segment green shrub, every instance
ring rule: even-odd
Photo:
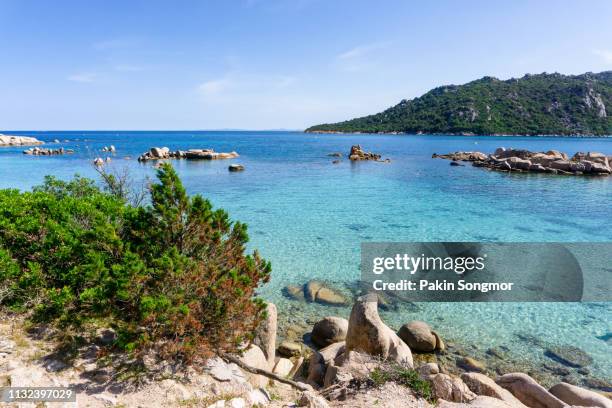
[[[420,377],[417,371],[402,366],[397,364],[387,363],[380,365],[371,372],[369,378],[374,386],[378,387],[388,382],[393,382],[407,387],[411,389],[417,397],[423,398],[433,403],[434,397],[430,383]]]
[[[166,163],[158,172],[158,182],[150,187],[150,206],[133,206],[127,203],[124,194],[113,194],[114,190],[100,191],[93,181],[77,177],[67,183],[48,176],[44,184],[30,192],[0,190],[0,305],[16,310],[32,310],[31,320],[52,323],[65,328],[78,328],[101,321],[110,322],[120,332],[115,346],[137,353],[153,350],[161,357],[193,362],[219,351],[234,352],[240,343],[251,338],[264,313],[264,303],[255,297],[255,289],[269,278],[271,266],[256,253],[244,254],[248,238],[246,224],[232,222],[225,211],[213,208],[210,202],[199,196],[189,197],[174,169]]]

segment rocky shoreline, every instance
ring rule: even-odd
[[[166,147],[154,147],[138,157],[138,162],[145,162],[151,160],[180,159],[197,160],[207,160],[230,159],[239,157],[239,154],[235,151],[227,153],[223,152],[216,152],[212,149],[191,149],[184,151],[179,150],[175,151],[170,151],[170,149]]]
[[[458,166],[460,162],[472,162],[473,167],[481,167],[491,170],[506,172],[517,172],[542,173],[563,175],[588,176],[606,176],[612,173],[610,165],[612,157],[598,152],[578,152],[571,158],[565,153],[554,150],[543,152],[534,152],[522,149],[508,149],[501,147],[491,154],[486,154],[478,151],[468,152],[458,152],[446,154],[433,154],[431,158],[438,158],[451,160],[451,165]]]
[[[9,146],[17,146],[40,145],[45,143],[33,137],[23,136],[14,136],[10,135],[0,134],[0,147]]]
[[[309,327],[305,342],[282,340],[282,317],[273,303],[267,303],[267,316],[256,332],[256,337],[240,356],[220,356],[210,359],[202,370],[194,370],[187,367],[172,367],[144,358],[145,370],[159,374],[135,386],[118,374],[111,356],[97,361],[97,356],[104,344],[111,344],[117,337],[112,329],[97,329],[93,338],[79,349],[75,360],[67,362],[44,341],[46,332],[31,328],[28,335],[8,318],[0,326],[0,385],[25,386],[72,386],[78,391],[78,406],[100,407],[111,406],[139,406],[246,407],[308,407],[315,408],[338,407],[432,407],[519,408],[612,407],[609,393],[593,391],[570,383],[557,381],[551,386],[544,387],[531,372],[496,372],[472,355],[441,336],[426,323],[421,321],[406,322],[397,332],[386,325],[379,315],[379,310],[386,302],[377,294],[371,293],[355,299],[348,319],[331,315],[318,320]],[[329,285],[305,285],[301,288],[304,294],[319,292]],[[564,353],[558,350],[559,355],[576,361],[574,352]],[[503,350],[497,350],[498,358],[503,359]],[[588,359],[579,364],[589,364]]]
[[[30,148],[23,151],[23,154],[30,155],[34,155],[39,156],[37,155],[47,156],[54,155],[73,154],[75,150],[71,149],[67,149],[61,148],[56,149],[50,148],[45,148],[33,147],[35,148]]]
[[[592,137],[605,138],[610,138],[612,135],[602,135],[585,133],[569,134],[564,135],[554,134],[543,134],[521,133],[488,133],[484,134],[468,132],[414,132],[392,131],[369,132],[357,131],[350,132],[325,130],[304,130],[304,133],[317,134],[343,134],[388,135],[425,136],[459,136],[496,137],[527,137],[531,136],[536,137],[550,137],[573,138],[588,138]]]

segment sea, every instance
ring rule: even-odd
[[[167,147],[174,151],[208,147],[220,152],[237,151],[241,157],[229,160],[203,161],[172,160],[190,194],[201,194],[229,212],[232,218],[249,224],[249,250],[256,249],[273,264],[272,280],[259,290],[259,295],[277,304],[280,315],[291,315],[287,322],[300,325],[328,315],[349,316],[350,307],[333,307],[295,301],[283,295],[283,287],[318,279],[349,294],[359,279],[360,244],[364,242],[404,241],[411,242],[462,241],[475,242],[612,242],[612,177],[586,177],[499,173],[469,166],[454,167],[446,160],[432,159],[432,155],[458,151],[492,152],[499,147],[547,151],[553,149],[568,153],[595,151],[612,155],[612,138],[420,135],[310,134],[296,131],[77,131],[23,132],[7,131],[1,133],[33,136],[50,143],[44,147],[74,149],[75,154],[56,156],[24,156],[22,147],[0,147],[0,188],[29,189],[43,182],[46,174],[69,180],[74,174],[99,179],[92,163],[96,157],[112,157],[108,167],[120,171],[127,169],[137,184],[155,178],[154,162],[139,163],[136,157],[153,147]],[[443,338],[461,345],[483,359],[491,349],[505,350],[510,361],[527,362],[537,369],[556,363],[547,351],[553,347],[578,348],[594,359],[588,369],[591,376],[609,381],[612,377],[612,303],[413,303],[380,313],[382,318],[394,329],[415,318],[429,323]],[[352,144],[390,159],[390,163],[351,162],[346,158]],[[228,172],[231,162],[246,166],[243,172]],[[116,153],[101,152],[104,146],[115,145]],[[330,157],[331,153],[341,153],[343,158]]]

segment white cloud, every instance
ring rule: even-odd
[[[597,49],[592,52],[596,55],[600,56],[606,63],[611,64],[612,64],[612,51],[610,50],[605,50]]]
[[[390,42],[376,42],[378,43],[363,44],[341,53],[336,56],[332,64],[343,71],[350,72],[367,71],[375,68],[378,63],[380,55],[376,55],[377,51],[381,51],[389,46]]]
[[[74,74],[67,77],[67,80],[75,82],[86,83],[90,83],[95,81],[97,75],[93,73],[76,73],[78,74]]]
[[[335,57],[339,60],[347,60],[359,58],[371,53],[371,52],[385,48],[388,46],[388,42],[383,42],[379,43],[376,43],[360,45],[353,48],[340,54]]]
[[[206,95],[213,95],[218,94],[227,89],[232,85],[232,81],[228,78],[221,78],[217,79],[208,81],[202,83],[198,86],[198,90],[202,93]]]

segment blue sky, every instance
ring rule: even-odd
[[[612,69],[612,1],[572,1],[442,1],[278,0],[194,1],[68,1],[0,0],[0,128],[7,130],[138,129],[300,129],[316,123],[336,121],[380,111],[404,98],[413,98],[440,84],[463,83],[487,75],[505,78],[544,71],[571,74]]]

